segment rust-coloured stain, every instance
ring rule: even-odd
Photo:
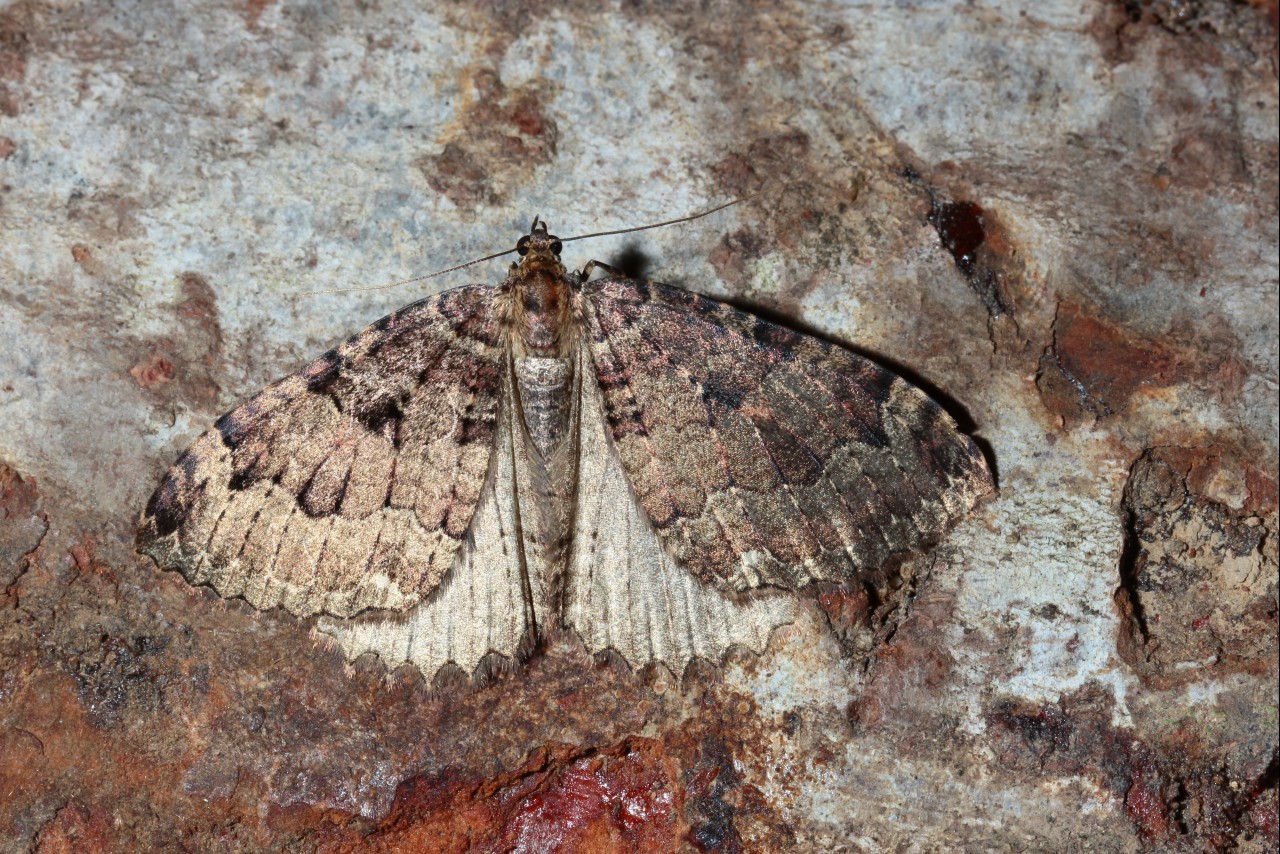
[[[97,543],[93,537],[86,534],[70,548],[70,556],[77,572],[98,575],[112,582],[116,581],[116,576],[109,564],[101,560],[97,554]]]
[[[170,307],[179,335],[137,341],[133,364],[127,372],[138,385],[162,400],[176,400],[180,398],[190,404],[201,407],[213,405],[220,389],[214,377],[221,371],[224,342],[218,314],[216,293],[205,277],[193,272],[187,272],[181,275],[178,300]]]
[[[0,603],[7,596],[17,597],[19,591],[12,586],[25,571],[29,562],[48,530],[49,522],[42,509],[42,500],[34,479],[24,478],[19,472],[0,461]]]
[[[1158,770],[1146,756],[1133,763],[1128,789],[1124,795],[1125,814],[1135,825],[1143,838],[1149,841],[1162,841],[1168,839],[1171,830],[1170,807],[1162,790],[1165,781],[1160,778]]]
[[[252,31],[257,30],[260,18],[267,9],[274,4],[275,0],[249,0],[245,2],[236,4],[245,22],[246,28]]]
[[[1167,334],[1156,337],[1141,335],[1107,320],[1098,311],[1073,301],[1060,301],[1052,328],[1051,341],[1041,356],[1036,382],[1044,406],[1068,425],[1125,413],[1134,400],[1183,383],[1230,406],[1237,400],[1249,368],[1238,355],[1239,344],[1217,315],[1175,319]]]
[[[828,587],[819,591],[818,602],[832,628],[842,640],[852,636],[861,628],[866,627],[873,608],[870,594],[864,586],[842,584]]]
[[[772,250],[772,240],[748,227],[745,227],[724,235],[709,255],[707,259],[722,281],[733,283],[742,283],[748,278],[748,267]]]
[[[174,366],[170,360],[157,353],[153,353],[131,367],[129,373],[139,385],[145,388],[149,388],[167,383],[173,378]]]
[[[26,76],[27,62],[30,52],[30,40],[27,30],[27,14],[15,7],[0,14],[0,115],[15,117],[21,112],[22,84]]]
[[[540,748],[519,768],[489,780],[469,782],[458,778],[416,778],[401,785],[390,815],[367,835],[348,830],[334,832],[318,846],[322,854],[416,851],[425,854],[462,854],[469,851],[570,852],[668,852],[680,849],[690,829],[682,817],[684,796],[675,761],[665,754],[660,743],[646,738],[632,738],[612,748],[586,752],[571,746],[553,744]]]
[[[1227,769],[1226,757],[1237,749],[1230,739],[1216,745],[1191,728],[1181,728],[1159,739],[1144,739],[1128,728],[1115,728],[1111,722],[1115,702],[1106,689],[1089,685],[1052,703],[1040,706],[1012,701],[996,702],[985,717],[1001,765],[1041,775],[1069,776],[1083,775],[1116,798],[1141,838],[1151,845],[1175,845],[1174,850],[1217,851],[1235,850],[1234,843],[1243,838],[1276,841],[1274,824],[1267,820],[1276,798],[1276,763],[1273,757]]]
[[[949,678],[954,664],[954,658],[939,627],[949,622],[954,609],[954,598],[950,593],[933,592],[920,595],[907,616],[895,627],[889,626],[891,637],[877,647],[867,669],[866,682],[861,695],[849,711],[853,721],[867,732],[888,727],[906,732],[904,743],[909,743],[917,737],[911,730],[928,731],[931,723],[925,719],[930,713],[930,702],[923,698],[935,696]]]
[[[445,135],[440,153],[415,161],[432,189],[443,194],[460,207],[472,208],[482,204],[496,204],[505,199],[513,182],[526,180],[534,167],[550,161],[556,152],[558,135],[555,123],[545,114],[538,89],[528,87],[508,89],[494,71],[485,70],[475,74],[470,83],[469,104],[461,111],[457,127]]]
[[[111,815],[103,810],[91,810],[83,805],[73,801],[60,809],[52,821],[41,830],[35,849],[35,854],[105,854],[117,850],[112,842],[110,833]]]
[[[1070,420],[1090,415],[1097,417],[1111,415],[1123,410],[1132,396],[1144,387],[1169,385],[1176,377],[1174,355],[1158,342],[1139,339],[1088,313],[1075,303],[1065,302],[1060,305],[1054,322],[1052,343],[1042,357],[1037,382],[1043,402],[1050,410]]]
[[[745,228],[726,237],[708,259],[723,280],[730,282],[741,282],[745,265],[780,249],[794,249],[807,239],[812,239],[816,230],[811,219],[815,193],[819,192],[813,185],[814,176],[808,171],[811,142],[806,133],[795,131],[761,137],[753,141],[743,149],[729,152],[710,168],[715,182],[725,196],[741,198],[763,191],[768,207],[768,228],[760,230]],[[794,282],[788,290],[793,297],[797,295]],[[741,258],[732,257],[738,252],[742,254]]]

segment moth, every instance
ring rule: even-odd
[[[227,413],[186,451],[164,477],[142,515],[137,544],[163,568],[257,607],[322,618],[317,625],[352,658],[373,651],[390,667],[410,661],[430,677],[449,663],[471,673],[486,660],[517,659],[547,633],[574,631],[590,651],[614,650],[635,666],[661,661],[678,673],[695,656],[716,661],[733,644],[760,651],[774,629],[796,619],[796,590],[819,581],[854,580],[904,553],[927,546],[994,489],[990,471],[973,441],[924,393],[867,358],[677,287],[632,279],[596,261],[573,273],[561,263],[562,242],[536,217],[501,285],[466,285],[425,298],[389,315]]]

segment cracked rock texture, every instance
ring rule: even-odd
[[[16,1],[0,10],[0,851],[1274,851],[1277,845],[1277,158],[1277,6],[1275,0],[822,3],[286,2],[79,4]],[[723,299],[859,349],[928,389],[979,438],[998,473],[1001,494],[890,585],[817,589],[761,657],[741,653],[676,674],[590,659],[570,638],[548,643],[526,664],[475,683],[344,661],[301,620],[222,601],[133,553],[133,524],[160,474],[198,433],[239,399],[399,305],[433,290],[502,276],[504,260],[396,290],[310,295],[309,291],[392,282],[507,248],[538,213],[563,235],[643,225],[764,188],[763,196],[691,224],[568,245],[568,264],[593,258]]]

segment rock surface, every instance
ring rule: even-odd
[[[992,3],[441,3],[152,3],[103,7],[17,1],[0,5],[0,849],[22,851],[874,851],[1275,850],[1277,842],[1278,72],[1276,0]],[[132,552],[134,521],[161,473],[194,436],[238,400],[397,306],[435,289],[502,276],[503,261],[394,291],[304,295],[415,276],[508,247],[538,212],[562,235],[639,225],[698,210],[767,185],[771,192],[688,225],[570,245],[566,263],[597,259],[724,299],[859,349],[929,389],[984,442],[1002,492],[935,551],[907,564],[898,588],[815,590],[798,624],[776,633],[767,651],[673,674],[593,660],[568,638],[547,645],[529,663],[475,683],[344,661],[302,621],[195,590]]]

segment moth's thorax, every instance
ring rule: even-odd
[[[572,341],[572,291],[563,268],[557,263],[555,269],[541,268],[526,271],[523,264],[509,277],[511,302],[514,324],[516,355],[554,357],[566,357],[570,354]]]
[[[516,356],[567,357],[573,350],[573,278],[565,269],[559,258],[560,240],[547,232],[545,225],[535,220],[534,228],[516,245],[523,258],[512,267],[502,289],[507,296],[513,335],[512,343]]]

